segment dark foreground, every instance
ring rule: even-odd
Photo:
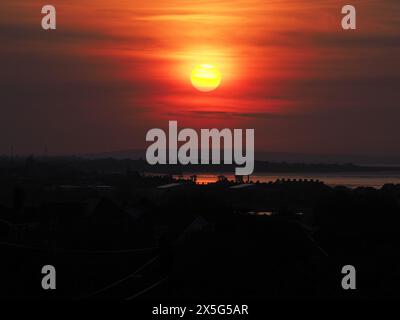
[[[318,181],[279,181],[267,184],[246,184],[223,181],[209,185],[197,185],[191,181],[176,181],[169,177],[144,177],[127,168],[122,172],[106,166],[96,169],[76,166],[69,163],[38,163],[31,159],[20,165],[4,166],[0,172],[0,298],[55,299],[149,299],[156,301],[174,300],[183,301],[257,299],[284,298],[307,299],[362,299],[399,298],[400,276],[400,185],[386,185],[380,190],[360,188],[353,190],[342,188],[331,188]],[[57,290],[43,290],[41,269],[44,265],[54,265],[57,273]],[[357,271],[357,290],[344,290],[340,284],[344,276],[341,272],[344,265],[353,265]]]

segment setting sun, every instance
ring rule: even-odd
[[[194,87],[198,90],[202,92],[208,92],[212,91],[216,89],[220,86],[222,78],[220,71],[212,65],[208,64],[202,64],[197,66],[192,70],[191,77],[191,82]]]

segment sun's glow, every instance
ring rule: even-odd
[[[193,69],[191,73],[191,82],[194,87],[198,90],[202,92],[209,92],[214,90],[218,88],[221,84],[222,76],[219,70],[215,66],[208,64],[200,64]]]

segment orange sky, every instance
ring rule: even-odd
[[[400,4],[394,0],[367,0],[350,2],[357,7],[358,29],[355,33],[341,30],[341,7],[348,2],[333,0],[236,0],[195,1],[180,0],[138,1],[133,0],[95,1],[57,0],[51,2],[57,9],[57,31],[47,32],[40,29],[42,0],[6,0],[1,3],[0,22],[0,37],[2,41],[0,82],[5,90],[0,94],[1,110],[0,124],[4,131],[0,141],[0,152],[7,152],[11,144],[21,152],[39,152],[45,143],[54,153],[95,152],[144,147],[145,132],[154,127],[167,128],[167,120],[179,120],[179,125],[196,128],[223,127],[256,128],[256,146],[258,150],[326,153],[399,153],[400,131],[397,121],[400,115],[398,87],[400,74],[400,31],[399,24]],[[212,63],[222,71],[222,86],[212,93],[199,93],[190,85],[190,71],[198,63]]]

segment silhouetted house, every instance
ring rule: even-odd
[[[228,181],[228,180],[225,176],[221,175],[220,175],[216,178],[218,179],[217,182],[220,183],[227,183]]]
[[[195,232],[209,231],[213,231],[215,225],[211,223],[201,216],[196,216],[193,220],[184,230],[181,234],[178,239],[178,241],[182,241],[188,236]]]
[[[235,183],[238,184],[243,184],[244,182],[244,177],[240,175],[236,175],[235,178]]]
[[[79,219],[83,218],[87,204],[84,202],[65,202],[63,203],[47,203],[42,205],[39,210],[40,212],[40,220],[53,221],[60,224],[67,224],[75,222]]]
[[[254,216],[240,216],[233,219],[234,225],[230,220],[230,228],[207,229],[202,220],[195,224],[193,229],[190,225],[188,229],[198,231],[186,233],[176,250],[171,277],[174,288],[187,298],[227,298],[231,296],[245,298],[257,298],[298,297],[317,296],[320,292],[319,284],[321,280],[318,273],[309,272],[318,268],[325,269],[329,263],[326,253],[321,250],[303,228],[298,224],[275,218],[274,217]]]
[[[85,218],[90,220],[93,223],[104,223],[108,224],[128,220],[128,214],[122,209],[113,201],[107,198],[102,197],[100,198],[94,198],[87,200],[85,209],[84,214]]]

